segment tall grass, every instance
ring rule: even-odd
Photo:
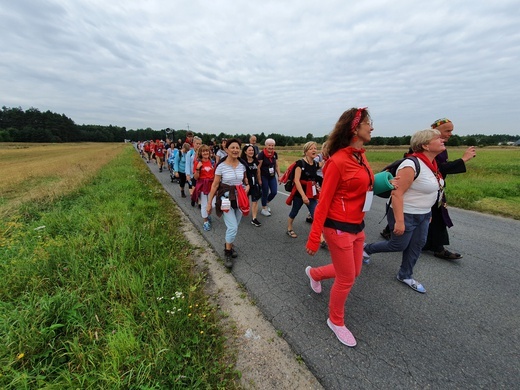
[[[43,200],[26,203],[0,222],[0,339],[0,387],[10,389],[47,388],[138,389],[235,388],[232,353],[225,349],[225,338],[218,326],[218,313],[203,293],[204,275],[192,272],[192,249],[178,229],[180,219],[171,201],[134,151],[128,147],[99,172],[92,180],[75,191],[50,202]]]
[[[119,143],[105,143],[43,144],[11,144],[0,143],[0,165],[2,176],[0,183],[0,218],[13,212],[16,208],[25,203],[44,199],[48,202],[74,190],[91,179],[96,172],[114,158],[126,145]]]

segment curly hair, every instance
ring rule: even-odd
[[[351,108],[343,113],[338,120],[334,128],[329,135],[327,139],[328,154],[331,156],[337,151],[350,145],[351,142],[354,135],[354,129],[352,129],[352,123],[356,116],[357,111],[361,109],[361,116],[358,123],[364,122],[366,118],[370,118],[369,112],[365,109]]]

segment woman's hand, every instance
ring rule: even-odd
[[[306,248],[306,251],[309,255],[314,256],[316,253],[316,251],[314,251],[308,248]]]
[[[399,236],[403,234],[404,234],[405,229],[405,225],[404,222],[398,222],[396,221],[394,226],[394,230],[393,231],[395,235]]]
[[[306,196],[302,196],[303,203],[306,205],[309,205],[310,202],[308,197]]]
[[[399,187],[399,183],[398,183],[401,177],[399,176],[397,176],[395,177],[391,180],[389,181],[392,186],[393,186],[395,190],[396,189]]]
[[[211,202],[208,202],[206,209],[208,215],[210,215],[212,210],[212,207]]]

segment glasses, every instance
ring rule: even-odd
[[[361,122],[368,125],[372,128],[374,123],[373,120],[366,120],[363,122]]]

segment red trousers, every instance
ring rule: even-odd
[[[327,243],[331,257],[332,263],[328,265],[311,269],[310,274],[313,279],[317,281],[321,281],[325,279],[335,278],[330,294],[329,309],[329,319],[334,325],[343,326],[344,322],[345,303],[354,284],[356,277],[360,274],[362,266],[363,246],[365,239],[365,235],[364,231],[356,234],[338,231],[334,229],[325,227],[324,230],[324,236]]]

